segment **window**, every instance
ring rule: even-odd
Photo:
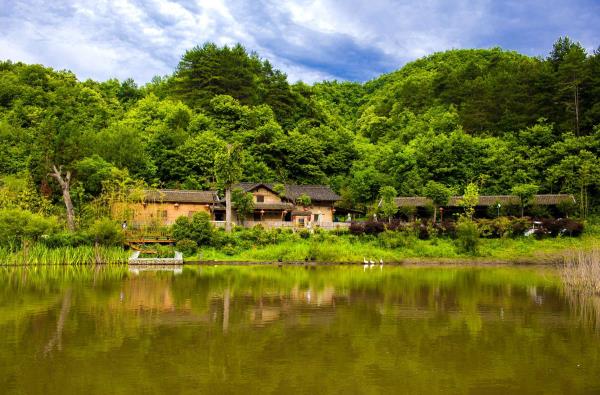
[[[256,202],[259,203],[264,203],[264,195],[256,195]]]
[[[161,210],[161,217],[163,218],[167,218],[168,214],[167,210],[163,210],[162,212]]]

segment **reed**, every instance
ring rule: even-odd
[[[596,247],[589,250],[579,250],[572,253],[566,257],[561,271],[561,275],[565,286],[564,291],[566,297],[573,311],[580,320],[587,326],[600,330],[600,248]]]
[[[96,251],[102,263],[112,264],[127,263],[128,253],[124,249],[117,247],[100,247],[96,250],[93,246],[63,247],[57,248],[50,248],[42,244],[34,244],[16,252],[12,252],[7,249],[0,249],[0,264],[47,265],[60,265],[64,264],[73,265],[83,265],[96,263]]]
[[[594,295],[600,295],[600,248],[596,247],[588,251],[579,250],[572,253],[566,257],[561,271],[565,285],[581,292]]]

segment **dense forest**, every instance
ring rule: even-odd
[[[342,205],[363,209],[376,200],[382,187],[393,186],[399,195],[418,195],[431,179],[460,192],[468,182],[478,182],[481,194],[509,194],[517,184],[536,185],[540,193],[574,193],[584,211],[598,211],[600,202],[600,49],[590,54],[579,44],[563,37],[556,42],[546,58],[534,58],[499,49],[450,50],[420,59],[367,83],[329,81],[310,85],[300,82],[290,85],[285,74],[257,55],[246,51],[242,46],[221,47],[208,43],[186,51],[173,75],[158,77],[140,88],[133,80],[79,81],[72,72],[8,61],[0,63],[0,206],[16,205],[33,210],[57,210],[62,204],[64,184],[68,184],[77,214],[110,183],[125,185],[137,183],[162,188],[206,189],[215,187],[214,156],[231,143],[241,144],[242,181],[330,184],[343,198]]]

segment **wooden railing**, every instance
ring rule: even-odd
[[[164,243],[169,243],[174,242],[174,240],[170,233],[171,232],[157,230],[149,231],[145,231],[132,229],[125,231],[125,239],[128,244],[141,244]]]
[[[328,230],[339,229],[346,229],[350,226],[350,222],[321,222],[320,224],[312,223],[311,222],[310,226],[306,225],[302,225],[289,221],[250,221],[246,220],[248,221],[244,221],[243,226],[247,228],[251,228],[257,225],[261,225],[265,228],[269,229],[274,228],[319,228]],[[225,226],[225,221],[211,221],[215,227],[224,228]]]

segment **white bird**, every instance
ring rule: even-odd
[[[382,259],[381,257],[379,261],[380,265],[380,270],[382,270],[384,264]]]
[[[367,261],[365,257],[363,257],[363,271],[367,271],[366,270],[369,266]]]
[[[371,258],[369,261],[369,268],[371,269],[373,268],[375,263],[374,262]]]

